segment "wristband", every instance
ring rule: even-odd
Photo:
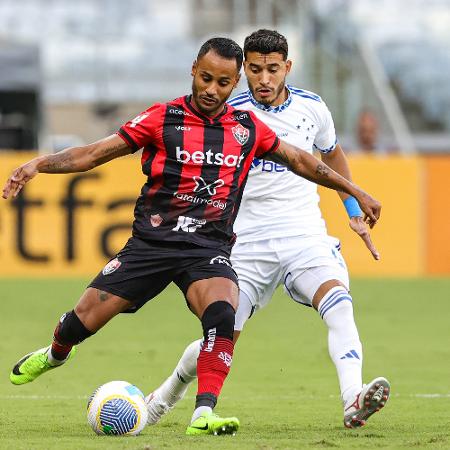
[[[363,217],[363,214],[361,209],[357,201],[354,197],[350,196],[343,202],[345,208],[349,217],[349,218],[356,217]]]

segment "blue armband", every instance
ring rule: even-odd
[[[344,205],[348,215],[350,218],[355,217],[363,217],[363,213],[357,201],[354,197],[350,196],[343,202]]]

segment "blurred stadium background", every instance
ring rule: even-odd
[[[372,262],[359,242],[348,231],[343,209],[332,192],[323,193],[322,206],[331,233],[340,237],[353,275],[450,275],[450,188],[445,176],[450,171],[450,91],[448,77],[450,70],[450,2],[446,0],[319,0],[128,0],[81,0],[74,2],[31,0],[1,0],[0,5],[0,173],[2,180],[19,162],[30,157],[28,151],[55,152],[67,146],[91,142],[114,132],[121,124],[156,101],[166,101],[190,91],[190,67],[200,43],[212,35],[229,35],[241,43],[248,33],[260,27],[277,28],[288,37],[294,67],[289,82],[320,94],[333,113],[340,141],[350,156],[355,180],[381,200],[384,206],[383,219],[374,235],[383,257],[380,263]],[[0,202],[2,275],[41,274],[90,275],[121,246],[128,233],[133,199],[144,178],[137,176],[138,164],[131,160],[118,162],[116,170],[127,169],[127,182],[116,183],[112,166],[81,176],[44,178],[29,186],[17,202]]]
[[[450,0],[75,0],[0,0],[0,183],[19,164],[35,155],[101,139],[156,101],[166,101],[190,91],[190,69],[200,43],[214,35],[227,35],[242,43],[245,36],[260,27],[277,29],[288,37],[293,68],[289,82],[320,94],[327,103],[335,120],[339,140],[348,153],[355,181],[383,202],[382,219],[372,234],[383,259],[375,263],[359,239],[349,230],[345,211],[334,192],[321,190],[321,205],[330,233],[339,237],[351,273],[357,320],[365,350],[365,379],[385,374],[393,384],[392,404],[357,435],[343,430],[336,378],[327,354],[325,329],[310,311],[288,302],[280,291],[260,319],[249,321],[248,335],[239,344],[232,376],[227,380],[220,406],[225,413],[239,413],[243,426],[235,440],[221,441],[221,448],[267,449],[343,447],[348,448],[448,448],[450,441],[448,412],[450,396],[448,330],[450,275],[450,101]],[[156,303],[135,317],[121,316],[84,345],[73,365],[21,389],[8,384],[8,372],[18,356],[46,344],[58,315],[71,308],[87,282],[123,244],[129,235],[134,201],[144,180],[138,157],[127,157],[87,173],[68,175],[42,175],[14,201],[0,201],[0,332],[0,400],[0,448],[138,448],[129,442],[96,439],[87,428],[83,412],[87,396],[96,386],[112,378],[126,379],[147,390],[155,386],[169,373],[185,345],[200,334],[197,320],[185,310],[181,294],[172,286]],[[182,436],[192,407],[193,393],[158,427],[146,430],[140,444],[151,441],[151,448],[188,448]],[[197,440],[189,448],[210,449],[210,442]]]

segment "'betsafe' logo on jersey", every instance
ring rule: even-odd
[[[176,148],[176,157],[178,162],[185,164],[189,163],[198,164],[202,164],[205,162],[208,164],[231,167],[235,167],[240,168],[240,165],[245,156],[245,155],[238,156],[238,155],[225,155],[219,152],[215,153],[210,149],[205,152],[200,150],[190,153],[189,151],[181,149],[178,145]]]

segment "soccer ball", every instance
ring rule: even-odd
[[[87,409],[87,419],[92,428],[97,434],[104,435],[137,435],[143,430],[147,422],[148,413],[143,394],[136,386],[125,381],[112,381],[98,387],[91,396],[88,402]]]

